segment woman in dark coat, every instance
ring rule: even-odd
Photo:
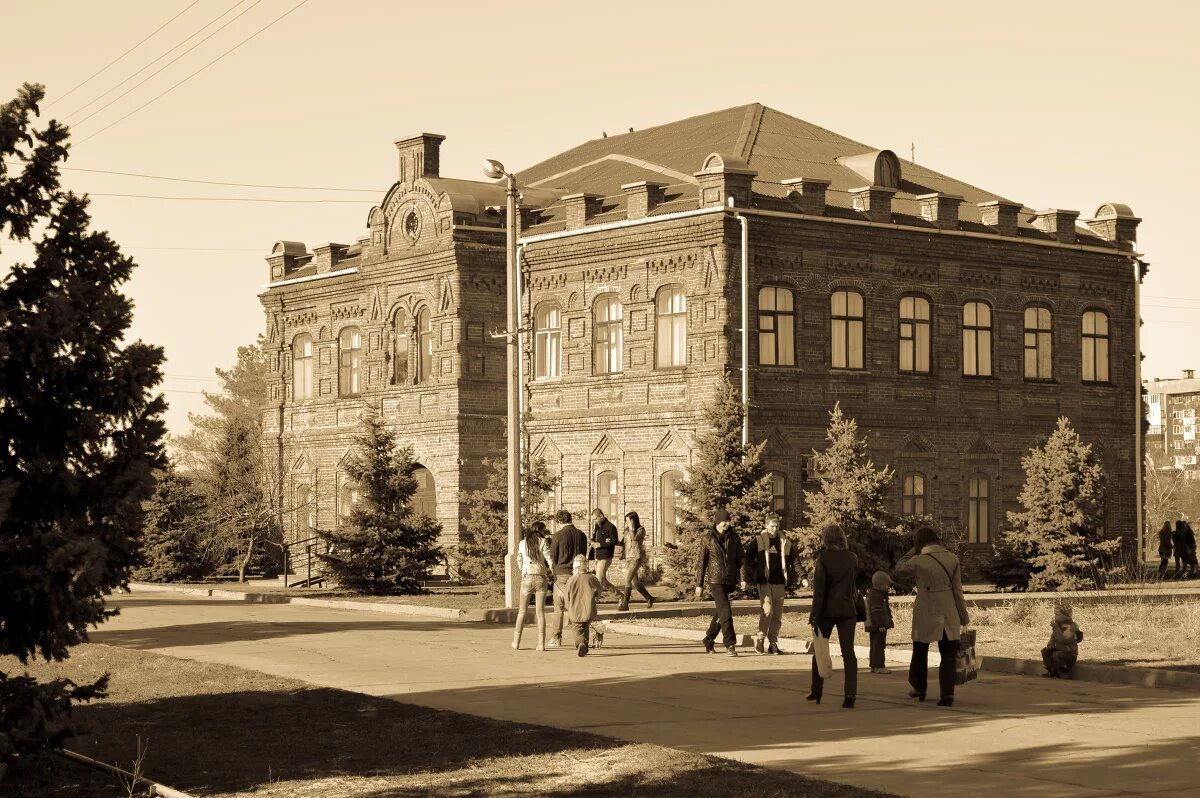
[[[1175,579],[1181,579],[1185,577],[1188,566],[1187,529],[1185,520],[1180,519],[1175,522],[1173,538],[1175,573]]]
[[[1168,569],[1169,562],[1174,549],[1172,529],[1170,521],[1165,521],[1159,532],[1158,553],[1160,557],[1160,563],[1158,571],[1159,580],[1165,579]]]
[[[816,559],[813,580],[813,598],[809,621],[815,632],[828,639],[836,626],[844,667],[844,695],[843,708],[854,708],[857,688],[857,662],[854,649],[854,637],[857,624],[856,595],[856,584],[858,565],[855,555],[848,551],[845,534],[840,526],[831,523],[822,530],[824,548]],[[820,676],[815,655],[812,664],[812,689],[806,699],[820,703],[823,693],[824,679]]]

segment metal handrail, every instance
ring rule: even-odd
[[[313,579],[312,570],[314,556],[314,550],[320,540],[320,536],[315,535],[304,539],[281,544],[284,556],[283,571],[284,588],[289,587],[288,576],[291,570],[292,549],[303,546],[306,572],[305,586],[310,587]]]

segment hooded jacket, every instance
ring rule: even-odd
[[[728,528],[723,535],[714,529],[707,533],[703,539],[696,561],[696,586],[702,588],[707,584],[734,585],[737,581],[742,566],[743,549],[739,535],[732,528]]]

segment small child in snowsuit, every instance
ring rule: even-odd
[[[886,646],[887,630],[894,627],[888,595],[889,588],[893,583],[891,576],[883,571],[876,571],[871,578],[872,587],[868,592],[866,601],[867,613],[864,626],[870,637],[870,669],[872,673],[887,674],[892,672],[886,666],[885,652]]]
[[[1051,636],[1047,646],[1042,649],[1042,659],[1047,672],[1044,676],[1048,678],[1072,678],[1072,670],[1078,658],[1078,645],[1083,639],[1083,633],[1072,617],[1072,606],[1063,602],[1055,607]]]
[[[573,575],[566,585],[567,609],[567,618],[574,631],[574,643],[579,657],[587,656],[589,648],[589,633],[592,622],[598,617],[597,598],[601,590],[601,585],[597,577],[587,570],[587,558],[578,554],[573,560]],[[594,646],[599,647],[603,641],[603,631],[597,627],[594,631]]]

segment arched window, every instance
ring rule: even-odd
[[[771,286],[760,287],[758,298],[759,326],[759,365],[790,366],[795,365],[795,345],[793,292],[787,288]]]
[[[316,526],[316,508],[315,497],[312,489],[307,483],[302,483],[296,486],[294,493],[294,502],[293,515],[294,519],[293,540],[296,541],[310,538],[315,534]]]
[[[1050,310],[1042,306],[1028,306],[1024,312],[1024,375],[1026,380],[1049,380],[1053,378],[1052,343],[1052,320]]]
[[[313,381],[314,363],[313,340],[311,334],[303,333],[296,336],[292,343],[293,400],[305,400],[313,397]]]
[[[862,295],[856,291],[835,291],[831,296],[831,366],[836,369],[862,369],[864,361],[864,304]]]
[[[679,487],[684,475],[678,471],[667,471],[660,477],[660,518],[655,537],[656,547],[676,543],[681,500]]]
[[[393,321],[393,349],[392,382],[398,385],[409,384],[411,380],[409,366],[412,329],[411,321],[405,309],[399,309],[395,314]]]
[[[596,505],[614,524],[618,525],[618,482],[616,473],[612,471],[605,471],[596,476]]]
[[[346,327],[339,333],[339,394],[343,396],[352,396],[360,393],[361,381],[362,340],[360,328],[356,327]]]
[[[561,312],[559,306],[551,301],[538,304],[534,314],[535,340],[535,364],[534,375],[537,380],[555,378],[561,376],[562,343],[561,338]]]
[[[1109,316],[1103,311],[1093,310],[1084,312],[1082,320],[1082,381],[1087,382],[1105,383],[1109,382]]]
[[[623,369],[622,353],[623,345],[623,308],[617,293],[604,293],[596,298],[593,308],[594,336],[594,374],[619,374]]]
[[[910,472],[903,477],[902,490],[902,515],[909,516],[924,515],[926,510],[926,497],[925,476],[919,472]]]
[[[787,505],[786,482],[786,475],[778,471],[770,472],[772,495],[772,502],[771,507],[772,511],[779,514],[781,518],[786,519]]]
[[[422,308],[417,315],[416,333],[417,339],[417,369],[415,383],[428,383],[432,373],[433,351],[433,340],[430,315],[428,308]]]
[[[434,479],[430,471],[422,466],[417,466],[413,472],[413,477],[416,484],[416,489],[411,499],[412,509],[415,513],[432,518],[436,518],[436,491]]]
[[[657,329],[656,366],[660,368],[683,367],[687,365],[686,330],[686,298],[683,285],[668,285],[660,288],[657,293],[656,304]]]
[[[349,518],[360,499],[360,490],[358,485],[352,481],[348,480],[342,484],[339,492],[338,503],[338,515],[343,521]]]
[[[899,308],[899,368],[900,372],[919,373],[928,373],[930,369],[931,352],[930,317],[930,304],[927,299],[917,296],[906,296],[901,298]]]
[[[984,475],[974,475],[969,478],[968,485],[968,501],[967,538],[969,543],[987,543],[990,539],[990,479]]]
[[[964,303],[963,308],[962,330],[963,352],[962,359],[964,376],[992,376],[992,308],[985,302],[974,301]]]

